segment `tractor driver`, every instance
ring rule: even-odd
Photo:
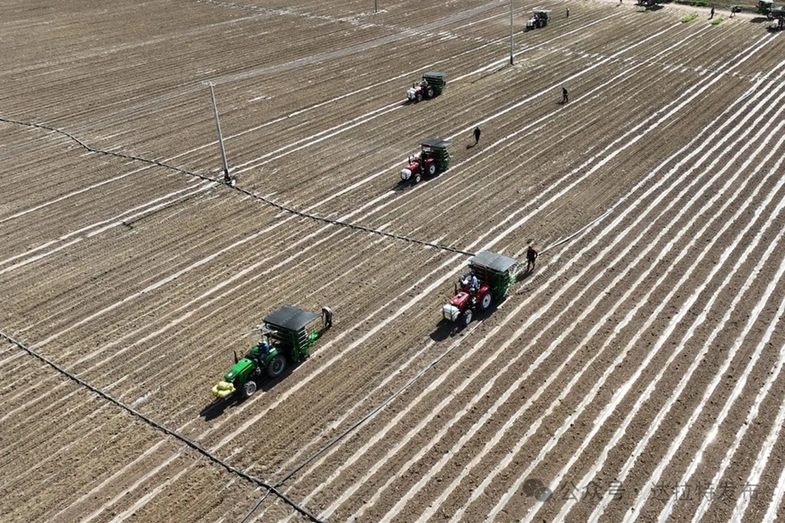
[[[476,294],[479,289],[479,283],[477,277],[472,273],[469,281],[469,285],[470,293],[475,294]]]
[[[424,78],[419,85],[424,89],[427,87],[427,82]]]
[[[265,341],[259,345],[259,354],[261,355],[265,355],[269,352],[270,348],[268,343]]]

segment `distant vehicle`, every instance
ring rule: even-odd
[[[234,364],[221,381],[212,388],[212,394],[217,398],[222,399],[237,393],[243,398],[248,398],[257,390],[257,380],[266,375],[271,378],[276,378],[282,375],[288,364],[297,364],[307,358],[311,348],[326,330],[332,326],[332,311],[327,307],[323,307],[321,317],[322,323],[319,329],[313,330],[310,325],[321,315],[290,306],[284,306],[263,319],[262,328],[262,341],[250,349],[244,358],[238,360],[236,353]]]
[[[777,20],[778,24],[778,29],[781,30],[785,27],[785,6],[780,6],[776,7],[772,7],[767,16],[771,20]]]
[[[423,76],[419,84],[415,84],[407,90],[406,96],[409,101],[418,102],[424,99],[430,99],[441,94],[447,85],[445,73],[437,72],[426,72]]]
[[[526,29],[529,30],[546,27],[551,17],[551,10],[538,10],[533,11],[532,17],[528,21],[527,19]]]
[[[772,0],[758,0],[756,7],[756,13],[758,14],[765,15],[769,20],[773,20],[775,17],[772,11],[776,8]]]
[[[489,309],[493,302],[501,300],[507,293],[515,282],[521,270],[521,266],[518,260],[499,254],[488,251],[481,251],[469,260],[470,271],[462,275],[455,287],[454,294],[449,303],[442,306],[442,315],[444,319],[453,322],[460,322],[465,326],[470,324],[473,318],[473,311],[479,310],[484,311]]]
[[[402,181],[412,181],[414,184],[420,182],[423,176],[427,175],[432,177],[447,170],[450,162],[450,157],[448,149],[449,143],[448,141],[436,138],[432,138],[422,142],[421,147],[421,153],[409,158],[408,163],[400,172],[400,177]]]

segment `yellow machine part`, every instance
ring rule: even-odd
[[[229,396],[235,392],[234,384],[222,381],[215,385],[212,389],[212,394],[218,398],[222,399]]]

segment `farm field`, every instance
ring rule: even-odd
[[[712,26],[705,11],[690,24],[681,21],[692,9],[670,5],[653,12],[607,0],[514,3],[514,65],[510,65],[509,1],[377,2],[302,0],[294,4],[273,0],[7,1],[0,4],[0,155],[4,166],[0,194],[0,522],[243,521],[472,522],[485,521],[772,521],[785,510],[785,325],[785,166],[785,39],[759,18],[745,14]],[[257,339],[253,329],[266,314],[288,303],[313,311],[329,305],[335,321],[308,358],[243,401],[214,402],[209,390]],[[441,320],[441,310],[472,253],[489,250],[523,260],[530,240],[542,251],[535,269],[464,329]],[[429,136],[450,140],[451,168],[417,184],[400,184],[399,172]],[[441,97],[405,104],[405,89],[431,70],[446,72],[448,85]],[[213,84],[233,185],[225,185],[208,82]],[[553,9],[547,28],[524,31],[532,8]]]

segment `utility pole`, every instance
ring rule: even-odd
[[[225,151],[216,102],[214,94],[213,83],[208,81],[208,83],[210,90],[217,130],[219,146],[222,160],[224,176],[224,183],[231,184],[232,180],[230,176]]]
[[[514,58],[513,54],[514,42],[514,36],[513,13],[513,0],[510,0],[510,65],[514,65]]]

